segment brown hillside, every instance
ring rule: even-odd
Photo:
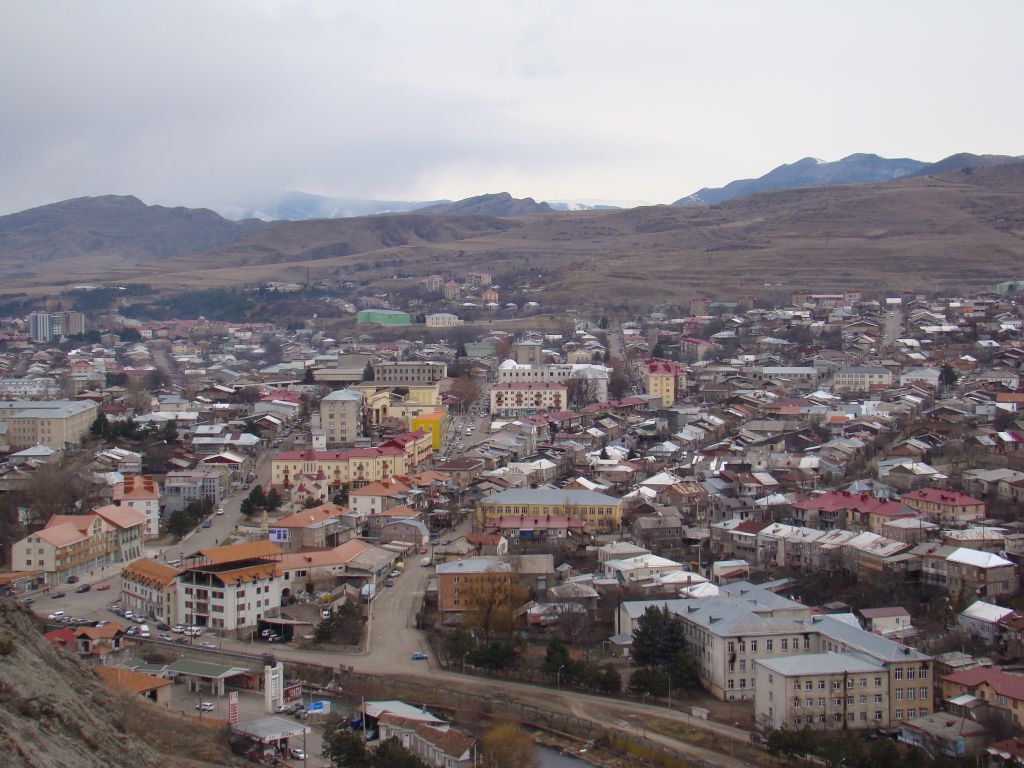
[[[1008,165],[884,183],[776,191],[745,197],[716,206],[652,207],[629,210],[574,212],[505,219],[471,216],[387,215],[367,218],[280,224],[208,253],[125,266],[115,273],[93,273],[89,279],[138,279],[168,286],[224,285],[294,277],[297,269],[308,269],[316,277],[389,279],[395,272],[416,276],[444,270],[486,269],[501,274],[520,268],[523,279],[540,270],[544,275],[530,282],[544,291],[530,296],[546,304],[561,300],[640,305],[706,293],[722,297],[746,292],[779,293],[794,287],[829,288],[856,286],[871,289],[963,290],[1018,276],[1024,263],[1024,165]],[[48,278],[16,280],[10,286],[40,285]],[[86,280],[87,275],[70,273],[64,280]]]
[[[244,764],[232,756],[218,732],[202,728],[143,699],[104,687],[95,673],[69,654],[56,649],[42,637],[33,617],[12,600],[0,599],[0,763],[7,768],[181,768]]]

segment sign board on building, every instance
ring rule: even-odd
[[[284,667],[283,663],[279,662],[275,666],[264,665],[264,683],[265,705],[267,713],[273,712],[275,708],[283,704],[284,672]]]
[[[315,701],[308,704],[306,708],[308,713],[313,714],[330,714],[331,710],[331,702],[327,700],[320,701]]]
[[[285,528],[269,528],[269,541],[276,543],[287,543],[289,540],[289,529]]]

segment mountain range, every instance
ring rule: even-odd
[[[855,153],[831,163],[808,156],[791,164],[784,164],[757,178],[736,180],[718,188],[704,188],[674,202],[676,206],[717,204],[756,193],[780,189],[890,181],[901,178],[932,175],[961,169],[1024,162],[1024,156],[1018,157],[999,155],[977,155],[969,153],[957,153],[933,164],[908,158],[884,158],[875,154]]]
[[[503,290],[529,290],[539,301],[641,306],[700,293],[716,296],[785,291],[797,286],[825,290],[850,285],[879,290],[961,291],[1018,276],[1024,257],[1024,166],[1018,163],[869,183],[773,190],[712,205],[656,206],[604,211],[548,212],[538,202],[498,194],[440,210],[291,222],[228,221],[207,210],[189,211],[144,205],[136,199],[107,197],[68,201],[0,218],[0,263],[6,292],[51,293],[76,284],[148,283],[164,293],[189,288],[236,287],[274,280],[294,281],[296,274],[329,285],[355,280],[363,291],[391,290],[424,275],[484,270],[503,277]],[[520,215],[482,215],[488,202]]]
[[[580,201],[551,201],[538,204],[528,197],[519,204],[507,193],[483,195],[458,201],[445,200],[421,201],[387,201],[357,198],[340,198],[317,195],[299,191],[289,191],[254,204],[213,206],[221,215],[236,220],[253,218],[265,221],[327,219],[344,218],[407,212],[429,209],[433,213],[469,212],[470,207],[485,215],[519,215],[532,212],[595,210],[611,210],[621,206]],[[532,211],[527,201],[536,207]]]

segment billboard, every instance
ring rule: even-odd
[[[269,541],[276,543],[287,543],[289,540],[289,529],[285,528],[269,528]]]
[[[235,725],[238,721],[238,691],[233,691],[229,693],[228,700],[228,722]]]

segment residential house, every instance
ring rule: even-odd
[[[986,505],[984,501],[967,495],[939,488],[925,488],[905,494],[901,497],[903,504],[917,511],[942,526],[962,526],[985,518]]]
[[[149,476],[130,475],[113,487],[113,500],[115,505],[129,507],[141,513],[145,518],[145,535],[148,539],[160,535],[160,503],[161,497],[159,487],[155,479]]]

